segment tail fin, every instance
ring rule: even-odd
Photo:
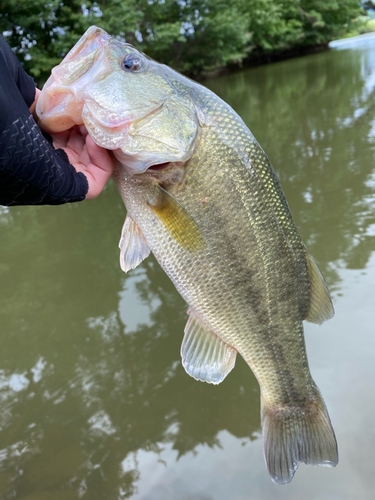
[[[311,400],[304,407],[292,406],[285,406],[278,408],[273,407],[262,398],[262,419],[264,454],[269,474],[274,482],[280,484],[290,483],[300,462],[307,464],[334,467],[338,462],[338,453],[336,439],[324,401],[318,391]]]

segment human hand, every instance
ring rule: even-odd
[[[108,151],[98,146],[89,135],[85,126],[76,126],[66,131],[53,134],[50,134],[53,140],[54,147],[63,149],[68,156],[70,162],[74,167],[77,172],[82,172],[87,179],[89,187],[86,199],[93,199],[99,195],[112,174],[114,165]],[[34,102],[30,108],[31,114],[33,114],[41,90],[37,89]]]
[[[35,108],[37,103],[37,101],[41,92],[41,90],[37,88],[35,90],[35,97],[34,101],[30,107],[29,108],[31,114],[34,115]]]
[[[62,148],[58,153],[44,137],[32,117],[40,93],[31,77],[27,74],[0,32],[0,106],[1,110],[0,119],[2,134],[2,151],[6,152],[0,166],[0,204],[5,206],[36,205],[57,205],[81,201],[86,198],[93,198],[100,193],[113,170],[113,164],[108,152],[94,144],[89,137],[85,128],[75,127],[64,134],[59,134],[54,137],[55,145]],[[64,149],[68,156],[60,154]]]
[[[68,154],[69,162],[73,165],[77,172],[81,172],[86,176],[89,186],[88,192],[85,199],[93,199],[99,195],[112,174],[114,167],[113,162],[107,150],[103,149],[94,142],[88,133],[85,125],[76,126],[66,131],[53,134],[50,134],[53,140],[54,147],[63,149]]]

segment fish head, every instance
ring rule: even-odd
[[[151,59],[131,45],[114,38],[100,28],[91,26],[58,66],[54,68],[39,97],[36,108],[38,124],[42,130],[48,133],[62,132],[76,125],[85,125],[92,138],[99,146],[111,150],[130,175],[145,172],[150,166],[173,162],[186,162],[192,155],[199,127],[196,109],[191,97],[177,88],[171,81],[170,77],[173,70]]]

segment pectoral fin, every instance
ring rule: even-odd
[[[320,270],[312,256],[306,251],[306,258],[308,271],[310,279],[310,302],[308,311],[306,316],[304,319],[313,323],[320,324],[334,316],[334,311],[328,287]]]
[[[127,215],[123,226],[119,244],[120,252],[120,265],[122,270],[126,272],[138,266],[149,254],[150,250],[142,233],[138,226],[131,217]]]
[[[168,232],[177,242],[181,247],[189,251],[194,252],[198,251],[204,248],[206,243],[197,225],[193,219],[179,202],[169,193],[159,185],[156,185],[155,196],[148,203],[150,207]]]
[[[190,312],[189,318],[185,328],[185,333],[181,348],[182,363],[187,373],[197,380],[204,381],[214,384],[218,384],[222,382],[235,365],[237,351],[225,343],[201,322],[194,312]]]

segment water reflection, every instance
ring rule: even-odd
[[[125,213],[112,183],[96,202],[60,207],[31,207],[0,210],[0,280],[0,314],[2,327],[0,357],[0,499],[10,499],[133,498],[140,499],[202,499],[297,498],[316,487],[334,483],[336,471],[302,467],[291,486],[279,489],[270,482],[263,463],[260,438],[259,388],[249,368],[239,358],[235,369],[218,388],[192,380],[181,367],[179,351],[187,316],[185,304],[152,256],[133,272],[124,276],[118,265],[118,240]],[[278,63],[207,83],[240,113],[269,155],[279,175],[300,232],[328,278],[330,288],[349,297],[348,269],[363,269],[370,266],[375,234],[375,107],[375,51],[362,47],[361,51],[341,50]],[[316,344],[307,336],[312,369],[329,405],[332,418],[337,421],[341,402],[348,397],[341,385],[333,383],[335,371],[350,361],[352,347],[336,366],[331,355],[338,345],[333,334],[331,342],[314,333]],[[337,299],[338,318],[341,302]]]
[[[240,364],[237,377],[232,378],[218,389],[197,383],[185,374],[180,362],[179,349],[187,316],[185,304],[152,257],[132,274],[124,275],[119,271],[116,244],[120,223],[113,224],[113,237],[106,241],[94,234],[82,235],[89,212],[97,211],[93,205],[81,210],[77,207],[56,210],[53,222],[47,209],[32,209],[32,216],[26,217],[29,229],[34,233],[34,256],[47,254],[49,261],[39,260],[39,265],[25,266],[26,280],[18,268],[25,246],[17,245],[23,237],[24,211],[14,211],[14,226],[8,236],[15,253],[5,255],[11,273],[20,274],[1,295],[3,317],[13,338],[5,338],[1,358],[0,387],[2,432],[0,436],[1,484],[7,484],[5,498],[28,491],[47,495],[63,489],[74,490],[81,496],[89,492],[90,498],[128,498],[133,492],[139,476],[138,468],[125,466],[131,458],[136,465],[139,450],[160,455],[168,442],[176,458],[195,451],[199,445],[220,446],[219,432],[224,429],[239,437],[250,437],[259,430],[259,406],[250,404],[252,392],[259,401],[259,389],[249,370]],[[48,239],[52,224],[61,233],[68,231],[78,236],[64,240]],[[117,195],[112,185],[102,203],[102,210],[116,211],[109,207]],[[113,259],[106,272],[101,272],[106,264],[97,260],[109,250]],[[240,381],[243,370],[247,374]]]

